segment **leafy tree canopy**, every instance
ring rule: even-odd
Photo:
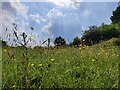
[[[73,45],[74,45],[78,47],[79,47],[79,46],[81,42],[80,38],[76,37],[75,37],[73,41]]]
[[[110,18],[112,22],[112,23],[116,23],[120,22],[120,6],[118,6],[114,12],[113,10],[113,16],[110,17],[112,18]]]
[[[66,45],[66,43],[65,39],[60,36],[58,38],[57,36],[54,42],[55,45],[57,46],[61,46]]]

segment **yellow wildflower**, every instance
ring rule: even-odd
[[[101,53],[98,53],[99,56]]]
[[[90,47],[88,45],[85,47]]]
[[[82,44],[80,44],[80,47],[82,47]]]
[[[113,56],[117,55],[115,54],[111,55]]]
[[[85,41],[85,39],[82,40]]]
[[[40,67],[44,66],[42,64],[38,64],[39,68]]]
[[[52,61],[54,61],[54,59],[49,59]]]
[[[61,80],[61,78],[57,78],[60,80]]]
[[[8,50],[4,49],[4,53],[5,52]]]
[[[31,64],[31,67],[34,67],[34,64]]]
[[[67,62],[68,62],[67,58],[66,61]]]
[[[13,89],[14,88],[17,86],[13,85]]]
[[[79,48],[80,50],[82,49],[80,48]]]
[[[85,47],[82,48],[85,49]]]
[[[83,46],[86,47],[86,45]]]
[[[93,62],[96,60],[92,59],[92,63]]]

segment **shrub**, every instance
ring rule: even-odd
[[[54,42],[55,46],[58,46],[56,47],[61,46],[67,45],[66,44],[66,43],[65,39],[60,36],[58,38],[57,36]]]

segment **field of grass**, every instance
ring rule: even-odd
[[[118,83],[119,79],[118,78],[119,74],[118,70],[119,62],[119,50],[120,50],[118,46],[114,46],[116,45],[109,43],[112,41],[111,40],[108,42],[104,42],[100,44],[88,47],[89,46],[81,46],[78,48],[69,47],[63,48],[52,48],[48,51],[47,49],[43,48],[38,48],[32,49],[28,48],[26,51],[25,48],[18,47],[14,48],[8,47],[3,47],[2,50],[3,54],[2,55],[2,74],[3,72],[2,81],[2,87],[3,89],[7,88],[8,89],[12,88],[16,89],[27,88],[118,88]]]

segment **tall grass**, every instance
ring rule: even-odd
[[[2,69],[3,73],[3,76],[2,81],[3,79],[2,88],[4,89],[8,89],[15,88],[13,89],[32,88],[118,88],[118,78],[119,74],[118,70],[119,60],[119,47],[109,44],[102,43],[102,44],[95,45],[90,47],[86,46],[82,46],[79,48],[65,47],[67,48],[61,48],[55,49],[57,48],[51,48],[48,54],[48,50],[44,48],[34,48],[36,49],[27,48],[27,56],[23,56],[24,50],[26,48],[18,47],[13,48],[11,47],[3,47],[2,49],[3,53],[2,60],[3,65]],[[26,57],[28,58],[28,62],[26,64],[24,61]],[[24,77],[25,75],[26,79],[22,77]]]

